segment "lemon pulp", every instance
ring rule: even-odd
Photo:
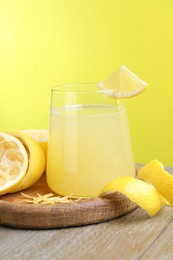
[[[0,132],[0,195],[4,194],[8,192],[19,184],[25,176],[28,169],[28,157],[27,152],[24,146],[16,137]]]

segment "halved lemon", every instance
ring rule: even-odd
[[[11,132],[9,133],[15,137],[15,138],[19,139],[21,143],[22,143],[26,150],[28,155],[28,168],[26,173],[24,177],[18,184],[15,188],[10,190],[10,192],[15,192],[23,190],[33,185],[42,175],[44,171],[45,167],[45,156],[43,151],[41,147],[33,138],[28,135],[24,133],[18,132]]]
[[[0,195],[2,195],[8,192],[16,187],[23,179],[28,169],[28,157],[27,152],[24,146],[16,137],[0,132]]]
[[[18,131],[26,134],[32,137],[35,141],[39,143],[43,150],[46,158],[47,154],[47,149],[49,134],[48,130],[42,129],[26,129],[24,130],[20,130]]]
[[[173,206],[173,177],[170,173],[165,170],[163,164],[158,160],[152,160],[152,161],[148,163],[139,170],[138,175],[139,178],[144,180],[149,183],[151,183],[162,196]]]
[[[116,179],[107,184],[103,189],[100,194],[100,197],[103,197],[111,193],[114,194],[112,193],[120,192],[147,212],[150,216],[154,216],[161,209],[164,204],[164,202],[162,198],[154,187],[143,181],[132,177],[127,176],[123,176]]]
[[[130,97],[135,96],[143,92],[146,86],[149,84],[140,79],[137,75],[130,71],[127,67],[123,65],[111,75],[106,79],[98,84],[98,86],[103,92],[104,93],[112,97],[113,98],[126,98]]]

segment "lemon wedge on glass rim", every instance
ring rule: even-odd
[[[106,79],[98,84],[98,88],[102,90],[105,94],[113,98],[127,98],[135,96],[143,92],[146,86],[148,86],[148,83],[147,83],[141,79],[135,74],[131,71],[125,66],[123,65],[118,69],[111,75]]]

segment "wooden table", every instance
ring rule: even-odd
[[[4,226],[0,226],[0,259],[4,260],[13,259],[20,260],[41,259],[55,259],[68,260],[73,259],[77,260],[108,259],[135,259],[173,259],[173,244],[172,240],[173,234],[173,208],[169,207],[164,207],[154,218],[150,218],[142,209],[138,208],[132,212],[122,217],[103,223],[80,227],[67,228],[47,230],[28,230],[11,228]],[[169,168],[169,172],[173,172],[173,168]]]

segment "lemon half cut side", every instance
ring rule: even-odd
[[[112,74],[106,79],[98,84],[98,88],[102,90],[105,94],[113,98],[127,98],[135,96],[143,92],[146,87],[148,84],[131,71],[125,66],[123,65]]]
[[[162,198],[157,191],[153,186],[141,180],[132,177],[126,176],[122,176],[124,177],[119,177],[106,185],[101,192],[99,196],[103,197],[108,194],[112,193],[120,192],[147,212],[151,217],[155,215],[158,213],[164,204],[164,202]]]
[[[10,190],[15,188],[23,179],[28,169],[28,157],[27,152],[24,146],[16,137],[0,132],[0,195],[2,195],[10,191]]]

